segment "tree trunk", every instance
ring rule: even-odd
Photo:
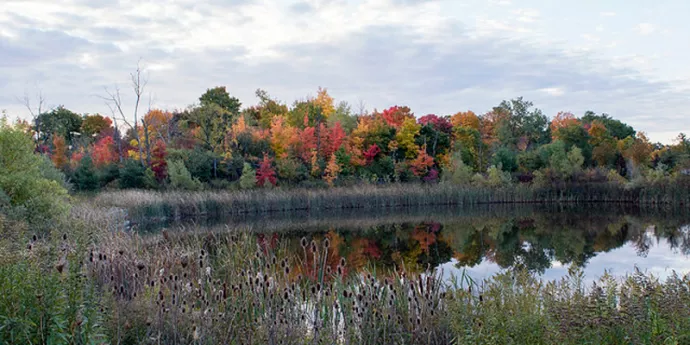
[[[142,119],[142,125],[144,130],[146,153],[146,165],[149,166],[151,165],[151,158],[150,142],[148,126],[146,122]]]

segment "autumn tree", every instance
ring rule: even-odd
[[[340,172],[342,170],[335,153],[333,153],[330,158],[325,171],[324,180],[331,186],[333,186],[334,181],[337,179]]]
[[[464,112],[459,112],[450,117],[450,121],[454,128],[461,127],[470,128],[474,129],[478,131],[480,128],[480,120],[478,116],[474,112],[470,111]]]
[[[259,168],[256,172],[256,182],[258,186],[264,186],[268,182],[273,186],[275,186],[277,182],[276,175],[275,171],[272,165],[272,161],[267,154],[264,154],[263,160],[260,162]]]
[[[115,150],[113,136],[107,136],[98,140],[93,146],[91,155],[93,162],[94,166],[98,168],[103,166],[117,161],[118,157],[117,153]]]
[[[92,137],[105,131],[111,128],[112,124],[112,120],[108,117],[105,117],[99,114],[92,115],[85,115],[81,124],[81,131],[82,135],[88,137]]]
[[[394,128],[400,128],[403,124],[406,119],[410,119],[414,120],[414,115],[411,111],[409,107],[405,106],[398,106],[396,105],[384,110],[380,114],[381,118],[383,118],[388,125]]]
[[[316,105],[320,107],[323,115],[324,119],[328,119],[335,111],[334,103],[334,99],[328,93],[326,88],[319,87],[317,93],[317,97],[313,101]]]
[[[161,184],[167,177],[167,164],[166,159],[167,155],[166,144],[162,139],[157,139],[152,151],[151,168],[157,181]]]
[[[67,147],[66,143],[65,138],[59,135],[53,135],[53,150],[51,155],[51,159],[56,167],[60,169],[64,169],[68,162],[67,155]]]
[[[396,134],[395,138],[399,149],[402,149],[406,158],[410,159],[415,157],[417,155],[418,147],[415,141],[415,137],[419,134],[421,127],[413,118],[405,118],[399,129]]]
[[[560,112],[551,120],[550,127],[553,140],[557,140],[561,138],[559,138],[559,130],[566,127],[580,125],[580,121],[570,112]]]
[[[413,174],[418,177],[423,177],[428,173],[430,168],[434,165],[433,157],[429,156],[426,149],[426,146],[422,146],[417,152],[417,156],[410,164]]]

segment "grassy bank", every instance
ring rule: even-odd
[[[690,277],[672,276],[665,282],[639,272],[620,280],[605,276],[594,286],[584,286],[582,275],[575,269],[563,281],[543,282],[526,272],[512,270],[478,283],[462,275],[453,285],[440,280],[436,272],[411,273],[402,264],[394,270],[357,269],[335,254],[329,237],[303,238],[301,252],[289,252],[284,242],[261,241],[247,231],[211,233],[188,229],[183,233],[171,231],[145,236],[121,230],[121,214],[76,207],[66,225],[35,237],[29,229],[11,243],[1,241],[0,292],[0,344],[50,343],[177,344],[554,344],[686,344],[690,338]]]
[[[247,191],[161,192],[135,190],[100,193],[94,200],[96,204],[126,208],[133,219],[145,217],[163,217],[182,218],[191,216],[232,214],[236,215],[307,210],[311,212],[350,209],[373,209],[399,207],[419,207],[441,205],[471,205],[497,203],[616,203],[638,205],[670,205],[679,206],[690,205],[690,187],[683,183],[649,185],[633,187],[612,183],[598,183],[557,186],[546,188],[538,188],[522,185],[500,188],[461,187],[442,184],[431,185],[407,184],[380,186],[370,185],[325,189],[271,189]]]

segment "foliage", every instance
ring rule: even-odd
[[[60,105],[49,112],[38,115],[36,121],[39,125],[39,130],[41,133],[41,140],[46,141],[51,136],[60,136],[69,142],[70,144],[73,137],[73,133],[79,133],[81,129],[83,119],[82,117]]]
[[[122,167],[120,168],[119,177],[119,184],[120,188],[126,189],[137,188],[145,188],[145,174],[146,168],[142,166],[137,161],[133,160],[126,160]]]
[[[264,157],[260,164],[258,169],[256,172],[256,184],[261,187],[266,186],[275,186],[277,182],[275,170],[272,166],[272,160],[267,156],[269,155],[264,155]],[[268,184],[265,183],[268,182]]]
[[[240,179],[240,187],[243,189],[250,189],[255,187],[257,183],[256,171],[254,170],[248,162],[245,162]]]
[[[588,112],[580,118],[570,112],[559,112],[551,120],[531,102],[520,97],[503,101],[483,114],[466,111],[447,116],[428,114],[416,119],[411,109],[405,106],[394,106],[370,113],[361,105],[357,115],[346,102],[337,103],[325,88],[319,87],[315,96],[307,96],[288,105],[271,97],[262,88],[255,91],[259,104],[243,108],[238,99],[229,95],[224,86],[207,89],[196,104],[183,111],[152,109],[144,115],[137,129],[130,128],[122,141],[118,131],[110,126],[109,119],[98,115],[85,115],[79,129],[69,130],[70,136],[81,130],[82,141],[62,134],[76,114],[60,107],[44,115],[47,124],[60,130],[54,133],[42,131],[36,143],[36,152],[48,153],[56,167],[71,176],[79,167],[81,158],[90,155],[102,186],[116,187],[111,181],[121,175],[112,168],[116,164],[123,167],[131,160],[146,159],[143,183],[133,183],[140,187],[160,188],[166,184],[165,161],[181,159],[192,177],[204,184],[228,187],[241,177],[245,162],[257,169],[265,158],[274,162],[275,185],[287,187],[300,185],[320,186],[354,184],[361,182],[387,183],[396,182],[418,183],[423,181],[450,178],[455,170],[452,165],[459,166],[465,180],[469,168],[476,186],[483,186],[492,179],[488,170],[492,164],[503,173],[512,173],[517,183],[536,186],[556,186],[577,181],[589,184],[607,183],[606,172],[613,169],[627,180],[625,184],[631,188],[658,180],[663,169],[663,179],[685,174],[690,170],[690,140],[681,135],[676,143],[670,145],[652,144],[644,133],[608,116]],[[28,133],[34,130],[27,122],[20,126]],[[165,150],[155,147],[164,143]],[[130,153],[120,158],[120,152]],[[125,174],[125,186],[130,175]]]
[[[103,133],[107,130],[111,129],[112,121],[109,117],[105,117],[99,114],[95,114],[93,115],[88,115],[84,116],[80,129],[82,135],[89,137]]]
[[[84,191],[93,191],[99,188],[99,179],[94,168],[91,157],[90,156],[86,156],[82,158],[80,163],[77,168],[74,172],[73,179],[75,187],[79,190]]]
[[[166,179],[168,175],[167,170],[167,165],[166,158],[167,154],[165,141],[161,140],[157,140],[155,145],[152,151],[151,158],[151,168],[158,183],[162,182]]]
[[[56,181],[54,172],[50,176],[44,175],[45,169],[40,167],[45,164],[42,157],[34,153],[34,146],[30,137],[22,130],[11,126],[6,123],[6,119],[0,117],[0,213],[10,213],[14,217],[24,220],[38,229],[42,229],[51,225],[55,221],[64,216],[68,209],[66,201],[67,193],[61,182]]]
[[[189,190],[193,191],[200,190],[202,186],[200,181],[196,178],[193,178],[191,174],[187,169],[183,161],[177,159],[167,160],[167,171],[170,181],[170,186],[175,189],[180,189]]]

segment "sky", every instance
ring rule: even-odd
[[[690,24],[685,16],[690,12],[690,0],[583,0],[577,1],[519,0],[178,0],[174,1],[118,0],[0,0],[0,107],[14,117],[30,117],[21,100],[26,94],[35,106],[39,89],[49,106],[63,105],[75,112],[111,114],[103,99],[107,89],[121,88],[126,112],[131,113],[133,101],[129,78],[140,60],[148,80],[144,105],[171,110],[193,105],[207,88],[223,85],[247,107],[259,102],[254,93],[258,87],[285,103],[315,95],[319,86],[327,88],[336,101],[347,101],[357,110],[363,104],[369,111],[407,104],[418,117],[430,113],[446,115],[469,109],[482,114],[505,99],[524,97],[551,117],[564,110],[580,116],[587,110],[609,114],[647,133],[651,140],[669,144],[681,132],[690,133]]]

